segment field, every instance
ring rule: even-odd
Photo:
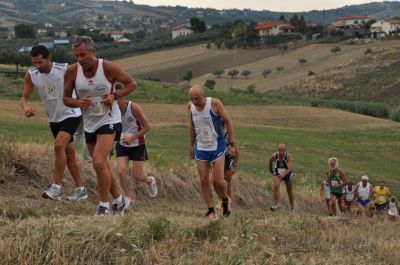
[[[187,145],[188,134],[185,104],[143,103],[142,107],[151,122],[151,130],[147,138],[150,161],[147,166],[147,172],[159,178],[160,196],[155,200],[148,199],[144,185],[135,185],[138,201],[124,218],[102,218],[94,217],[97,201],[96,183],[91,165],[80,160],[80,167],[90,194],[90,200],[81,203],[55,202],[41,199],[41,191],[51,184],[52,160],[51,138],[44,112],[39,103],[33,103],[37,116],[28,120],[24,118],[18,102],[13,100],[1,100],[0,105],[1,165],[0,192],[1,212],[0,223],[2,227],[0,246],[3,251],[0,257],[4,264],[121,264],[324,264],[329,260],[339,264],[395,264],[400,258],[395,248],[399,243],[399,223],[391,223],[375,216],[371,219],[342,217],[338,219],[328,219],[323,206],[318,199],[318,186],[326,169],[328,157],[336,156],[355,183],[362,174],[368,174],[374,184],[383,178],[395,194],[400,197],[399,166],[397,162],[400,148],[397,138],[399,125],[394,122],[335,110],[302,106],[226,106],[234,122],[241,153],[239,169],[235,177],[233,202],[234,214],[231,219],[210,222],[202,218],[205,208],[201,197],[194,163],[188,159]],[[280,142],[285,142],[294,157],[296,174],[294,180],[297,212],[294,217],[286,212],[286,196],[283,196],[283,210],[273,215],[267,210],[272,200],[270,179],[266,167],[266,161]],[[65,188],[67,193],[73,189],[67,173]],[[379,229],[380,237],[362,231]]]

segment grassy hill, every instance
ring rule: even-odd
[[[398,251],[400,223],[392,223],[377,217],[371,219],[343,217],[336,219],[327,219],[324,205],[319,202],[319,184],[327,167],[327,159],[332,156],[338,157],[342,168],[348,171],[351,179],[356,182],[362,174],[368,174],[374,184],[384,178],[396,196],[400,195],[399,167],[397,161],[400,148],[397,138],[399,123],[335,110],[298,106],[227,106],[233,120],[241,154],[238,171],[235,176],[233,203],[234,214],[231,219],[211,221],[203,219],[205,208],[201,198],[195,164],[188,158],[187,145],[188,134],[185,104],[142,103],[142,107],[151,123],[151,131],[146,137],[150,158],[145,171],[158,177],[161,196],[154,200],[147,197],[144,185],[134,184],[138,200],[125,217],[94,217],[98,198],[94,173],[89,163],[80,160],[79,164],[90,195],[89,200],[80,203],[56,202],[42,199],[40,195],[52,182],[52,139],[43,109],[39,103],[32,103],[38,115],[30,120],[23,117],[17,100],[0,100],[0,213],[0,243],[2,264],[208,264],[328,264],[332,261],[337,264],[397,264],[400,257]],[[267,211],[272,199],[271,189],[272,183],[266,167],[267,160],[280,142],[285,142],[294,158],[295,172],[294,182],[297,214],[293,216],[287,212],[287,197],[283,195],[283,210],[275,214]],[[65,179],[66,194],[73,190],[68,173]],[[379,237],[374,233],[364,232],[379,230]]]

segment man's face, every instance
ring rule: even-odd
[[[384,182],[380,182],[380,188],[384,188],[385,184]]]
[[[94,48],[88,48],[86,44],[83,43],[73,49],[74,55],[76,60],[81,66],[84,70],[90,70],[95,66],[96,58],[96,52]]]
[[[336,160],[332,159],[329,163],[329,165],[332,170],[336,168]]]
[[[286,152],[286,148],[283,146],[279,146],[278,151],[280,156],[283,157],[284,156]]]
[[[193,104],[196,106],[200,106],[203,102],[203,96],[198,94],[189,94],[190,100],[192,103]]]
[[[50,70],[51,64],[51,60],[50,56],[47,58],[43,58],[42,55],[38,55],[40,56],[34,56],[36,57],[31,56],[32,65],[36,67],[40,73],[48,73]]]

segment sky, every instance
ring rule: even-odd
[[[175,6],[177,5],[191,7],[199,7],[203,8],[207,7],[219,9],[229,9],[233,8],[240,9],[249,8],[255,10],[265,10],[291,12],[297,12],[313,10],[331,9],[341,7],[346,5],[361,4],[373,2],[381,2],[384,0],[367,1],[369,0],[277,0],[207,0],[134,0],[134,3],[139,4],[144,4],[153,6],[166,5]]]

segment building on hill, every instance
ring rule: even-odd
[[[172,28],[172,39],[174,39],[178,37],[192,35],[194,32],[190,26],[191,25],[179,25]]]
[[[384,35],[388,34],[387,35],[391,34],[398,33],[400,32],[400,20],[398,19],[389,19],[385,20],[380,20],[372,24],[370,30],[373,35],[373,36],[378,37]]]
[[[336,21],[326,26],[326,31],[328,36],[333,35],[342,35],[346,37],[364,37],[366,34],[366,29],[364,23],[368,21],[371,18],[368,16],[353,15],[349,15],[347,16],[341,17],[337,19],[336,20]]]
[[[112,31],[111,33],[111,37],[116,41],[117,41],[123,38],[124,32],[120,31]]]
[[[369,16],[355,15],[347,15],[349,16],[345,16],[337,18],[335,23],[338,23],[344,26],[347,26],[357,24],[361,24],[369,20],[370,18]]]
[[[68,46],[70,43],[70,41],[66,39],[56,39],[53,42],[55,47],[56,46]]]
[[[269,36],[274,36],[280,34],[290,33],[294,33],[296,28],[289,23],[285,22],[281,20],[274,20],[270,21],[267,21],[260,24],[255,27],[255,28],[258,32],[260,39],[262,40],[268,37]]]

